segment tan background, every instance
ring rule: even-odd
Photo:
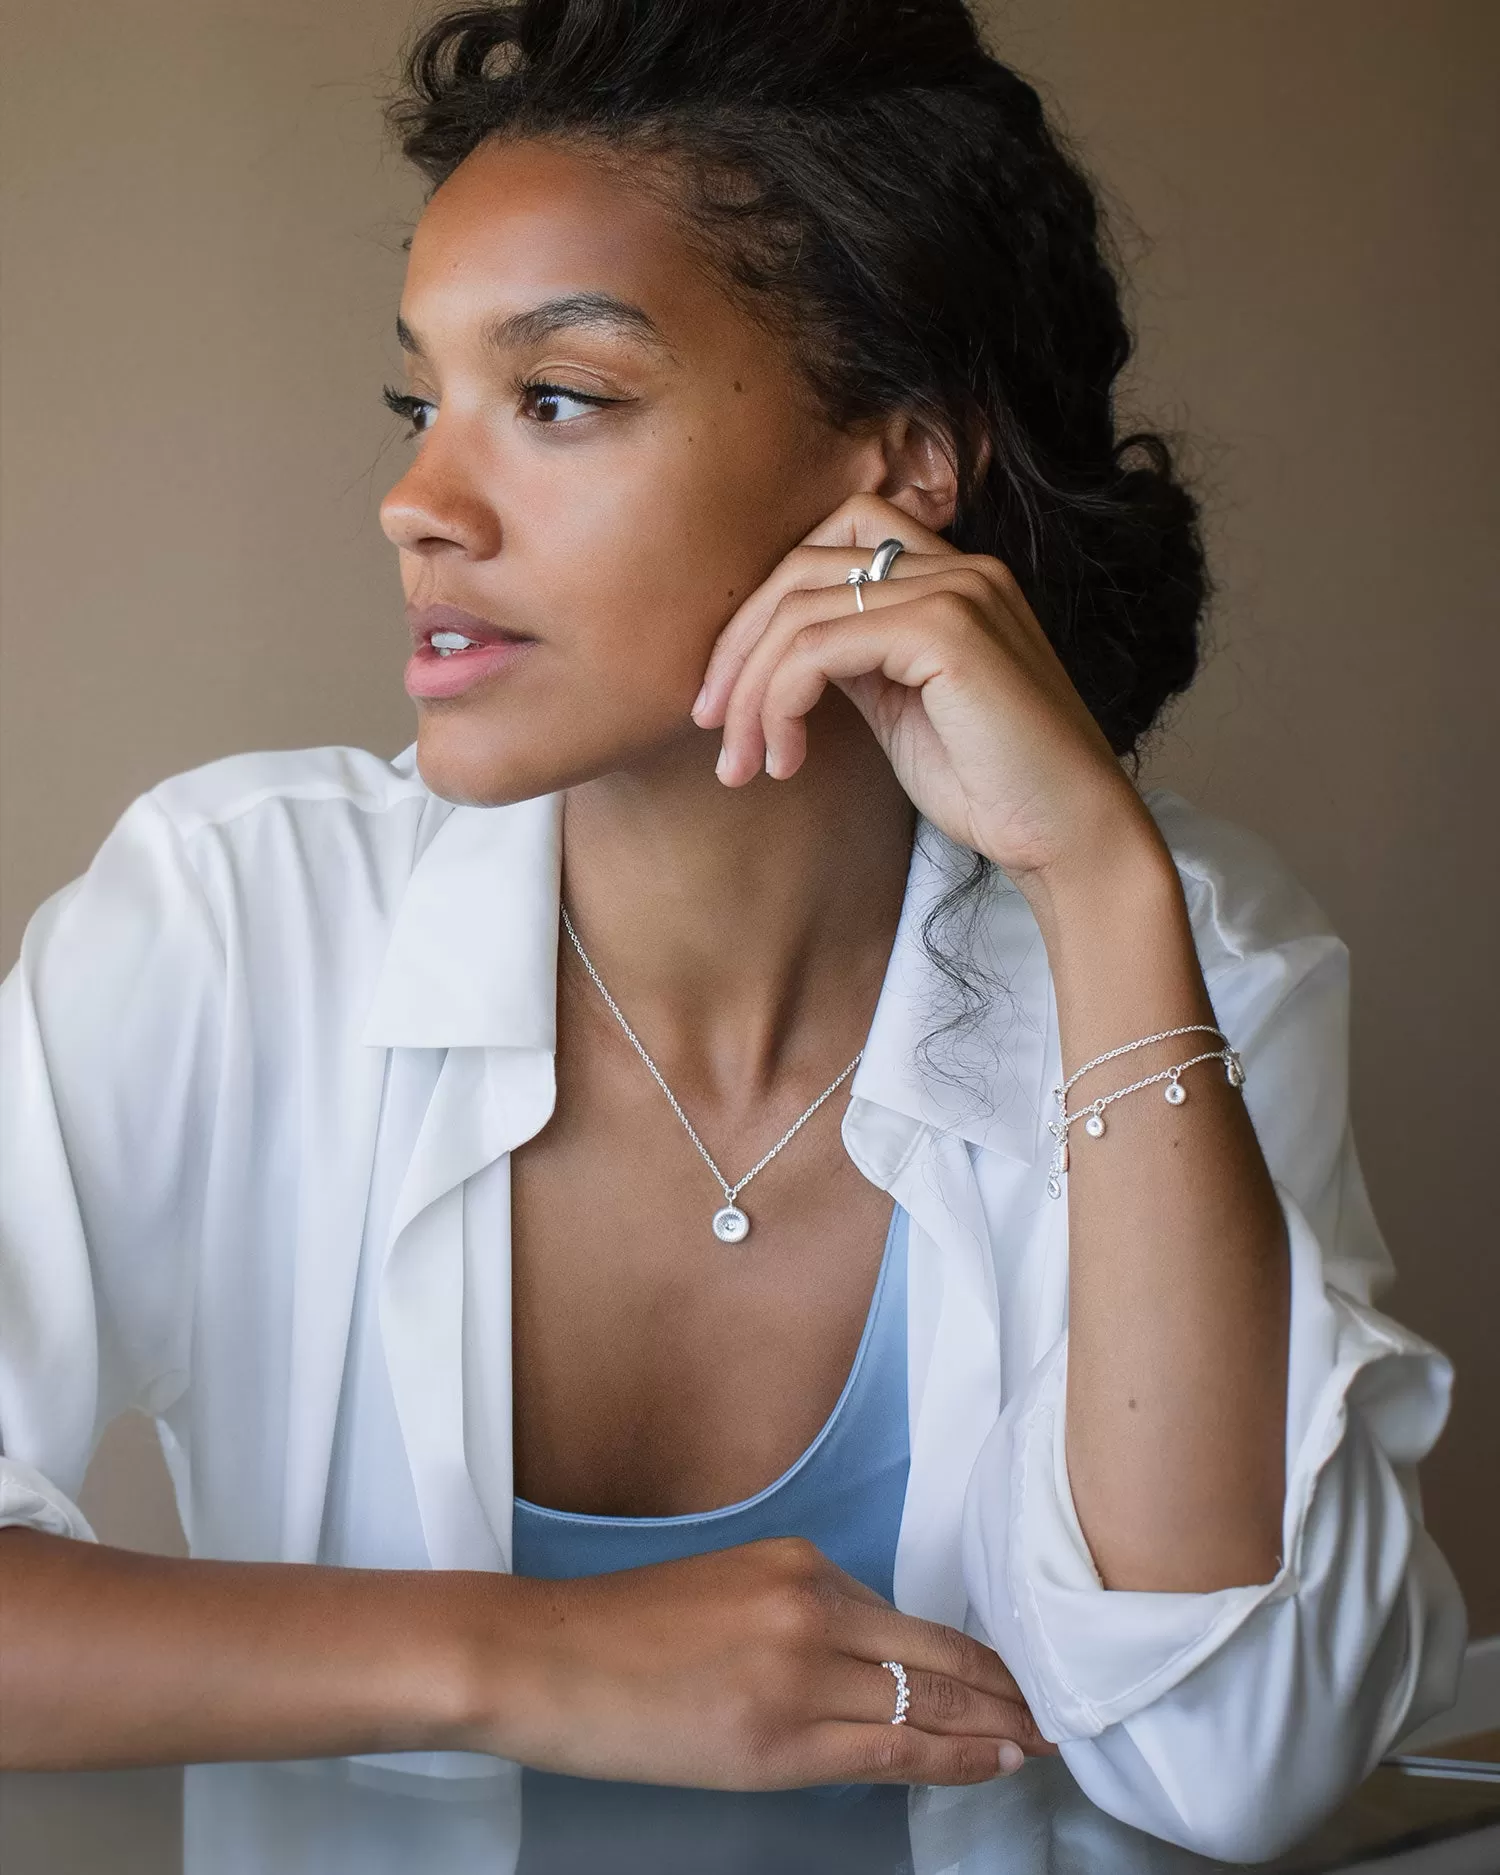
[[[1237,0],[1033,0],[993,10],[1000,50],[1040,85],[1123,210],[1142,346],[1131,409],[1191,436],[1223,589],[1214,656],[1147,775],[1270,836],[1322,901],[1353,952],[1355,1126],[1376,1207],[1402,1274],[1386,1306],[1457,1359],[1453,1421],[1424,1473],[1428,1518],[1466,1586],[1476,1636],[1500,1630],[1500,1380],[1493,1348],[1500,1293],[1487,1123],[1496,1118],[1494,751],[1496,641],[1497,141],[1492,85],[1500,54],[1500,9],[1486,0]],[[128,800],[162,777],[233,750],[349,742],[393,754],[412,738],[397,573],[374,512],[402,445],[379,403],[416,184],[382,148],[373,94],[408,21],[406,0],[102,0],[61,9],[26,0],[7,31],[7,259],[4,288],[3,694],[0,698],[0,965],[8,967],[35,904],[81,871]],[[84,1497],[106,1541],[181,1548],[148,1422],[129,1415],[101,1444]]]

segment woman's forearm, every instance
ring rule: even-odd
[[[520,1634],[526,1583],[501,1575],[162,1558],[12,1526],[0,1529],[0,1766],[12,1769],[88,1769],[212,1761],[279,1759],[449,1747],[467,1715],[474,1613],[480,1604],[491,1632],[514,1616]],[[505,1699],[502,1668],[488,1690],[497,1703]],[[504,1662],[508,1649],[495,1645],[487,1657]]]
[[[1066,1411],[1066,1465],[1080,1523],[1106,1587],[1190,1592],[1267,1581],[1277,1572],[1282,1503],[1290,1289],[1284,1219],[1241,1092],[1229,1084],[1221,1063],[1210,1060],[1184,1072],[1185,1103],[1173,1106],[1156,1083],[1108,1106],[1104,1137],[1086,1138],[1081,1122],[1069,1128],[1069,1336]],[[1066,873],[1027,883],[1055,980],[1064,1077],[1108,1049],[1169,1028],[1217,1020],[1197,959],[1190,918],[1170,850],[1151,830],[1126,828]],[[1069,1092],[1069,1110],[1220,1044],[1210,1035],[1192,1034],[1150,1044],[1091,1070]]]
[[[971,1784],[1017,1768],[1023,1754],[1052,1755],[1005,1664],[977,1639],[890,1608],[801,1538],[771,1539],[602,1576],[556,1582],[481,1571],[408,1571],[158,1558],[16,1527],[0,1533],[0,1768],[54,1770],[336,1756],[429,1749],[474,1751],[573,1775],[746,1790],[864,1781]],[[887,1656],[908,1663],[915,1710],[898,1736],[891,1733]]]

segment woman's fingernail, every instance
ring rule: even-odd
[[[722,745],[716,765],[716,774],[722,781],[728,763],[727,747]]]
[[[1011,1741],[1003,1741],[999,1747],[998,1754],[1001,1775],[1011,1774],[1020,1769],[1025,1760],[1025,1755],[1020,1746]]]
[[[705,704],[708,694],[706,681],[697,697],[690,713],[695,718],[699,715]]]

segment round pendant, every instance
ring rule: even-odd
[[[739,1243],[748,1235],[750,1222],[746,1214],[735,1205],[729,1203],[714,1214],[712,1222],[713,1231],[719,1240],[728,1243]]]
[[[1095,1138],[1102,1136],[1105,1131],[1105,1122],[1102,1114],[1095,1113],[1089,1116],[1085,1121],[1084,1126],[1086,1133]]]
[[[1183,1103],[1187,1097],[1186,1089],[1177,1081],[1169,1081],[1164,1091],[1164,1097],[1170,1103],[1175,1105]]]

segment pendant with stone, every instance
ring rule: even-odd
[[[1164,1092],[1164,1098],[1170,1103],[1175,1105],[1183,1103],[1187,1097],[1187,1091],[1175,1077],[1169,1080]]]
[[[1226,1062],[1226,1074],[1230,1085],[1237,1088],[1243,1084],[1245,1078],[1242,1064],[1237,1053],[1231,1048],[1226,1051],[1228,1058]]]
[[[1102,1113],[1092,1113],[1085,1121],[1085,1130],[1091,1137],[1100,1138],[1105,1132],[1105,1123]]]
[[[739,1243],[749,1234],[750,1222],[747,1215],[731,1202],[718,1210],[713,1216],[712,1225],[714,1233],[719,1240],[726,1243]]]

